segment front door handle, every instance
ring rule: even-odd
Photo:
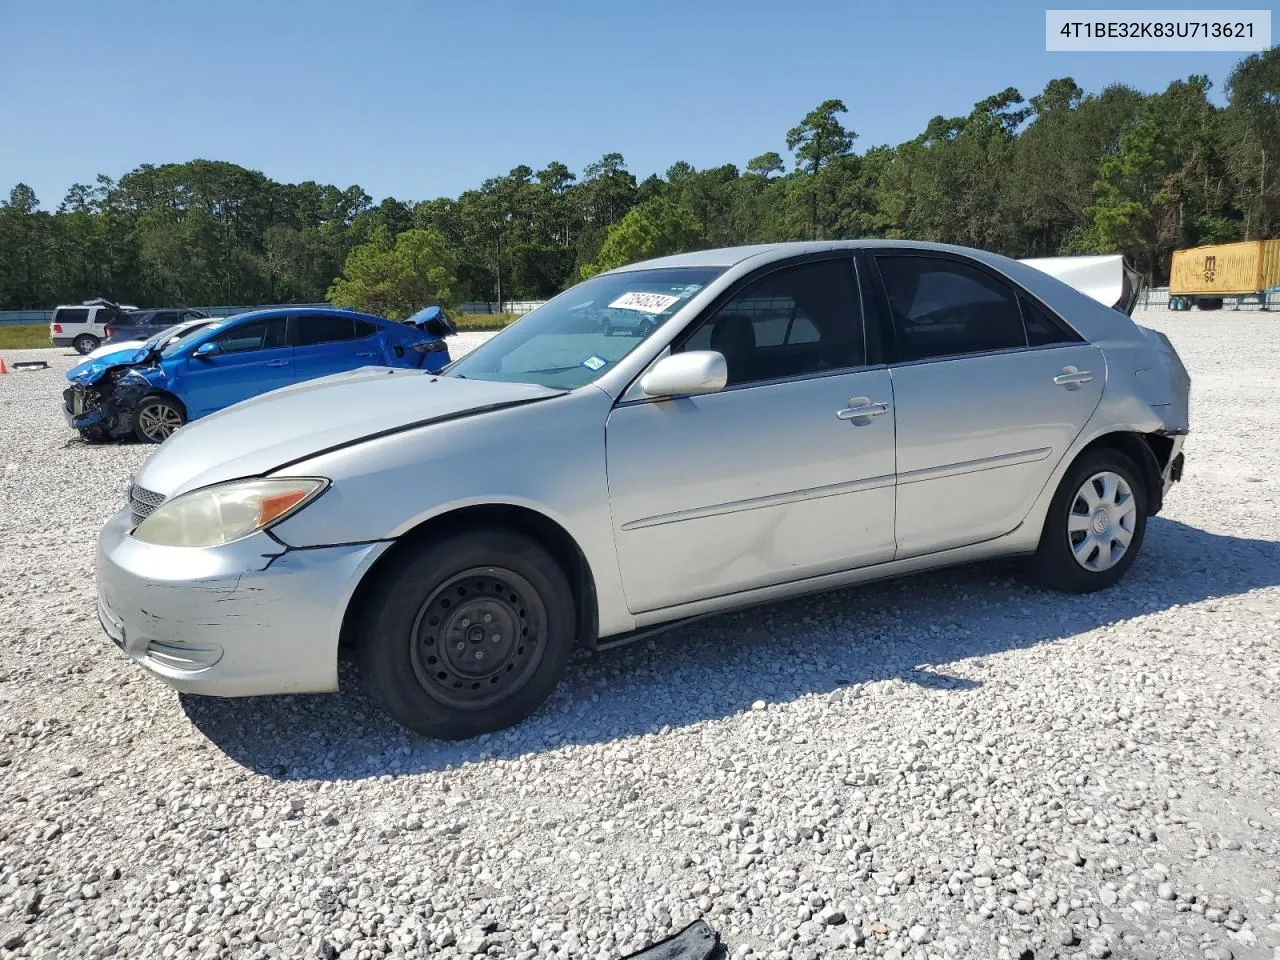
[[[870,424],[873,418],[888,412],[889,406],[884,402],[873,402],[867,397],[857,397],[849,399],[847,407],[837,411],[836,415],[838,419],[848,421],[860,426]]]
[[[288,365],[289,361],[285,360],[273,360],[275,361],[270,361],[265,365],[268,367],[283,367]]]
[[[1093,380],[1093,374],[1088,371],[1081,371],[1075,366],[1069,365],[1063,368],[1063,373],[1053,378],[1054,384],[1064,386],[1070,390],[1078,390],[1084,384]]]

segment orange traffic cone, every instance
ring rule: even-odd
[[[9,372],[5,363],[2,357],[0,357],[0,374],[6,374]]]

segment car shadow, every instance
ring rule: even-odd
[[[982,681],[952,674],[948,666],[989,654],[1069,639],[1096,628],[1178,606],[1280,585],[1280,542],[1213,534],[1167,518],[1151,521],[1142,555],[1119,586],[1088,597],[1065,595],[1029,586],[1020,576],[1021,561],[1000,561],[917,575],[717,616],[617,650],[575,655],[558,690],[538,713],[512,729],[458,743],[435,741],[408,732],[385,717],[361,692],[353,670],[344,668],[342,694],[224,700],[183,695],[181,704],[194,725],[232,760],[257,773],[286,780],[347,780],[439,770],[455,765],[647,734],[748,711],[757,700],[771,704],[845,691],[854,696],[863,684],[895,680],[946,696],[963,696]]]

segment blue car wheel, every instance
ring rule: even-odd
[[[140,400],[131,416],[131,426],[136,439],[146,443],[162,443],[185,423],[185,415],[179,406],[171,399],[158,395],[149,395]]]

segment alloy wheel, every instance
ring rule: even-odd
[[[141,431],[152,442],[159,443],[164,441],[182,426],[182,419],[177,410],[165,403],[150,403],[141,409],[138,416],[138,424]]]

